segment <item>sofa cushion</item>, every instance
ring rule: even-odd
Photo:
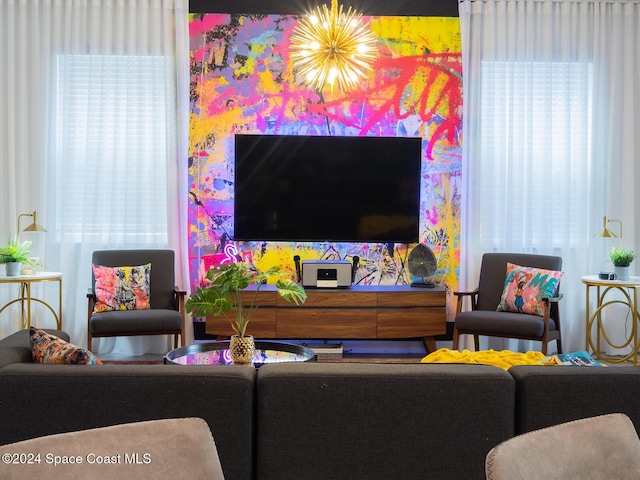
[[[94,308],[94,313],[116,310],[145,310],[150,308],[150,276],[151,262],[143,265],[131,266],[111,267],[92,264],[95,286],[96,302]]]
[[[29,363],[33,362],[33,357],[32,348],[30,342],[30,333],[29,329],[22,329],[0,340],[0,368],[15,363]],[[69,341],[69,335],[64,331],[52,329],[42,329],[48,333],[54,335],[63,340]]]
[[[181,417],[201,417],[207,422],[214,436],[225,477],[229,479],[249,480],[254,478],[254,436],[255,369],[238,366],[116,365],[108,364],[95,369],[70,365],[48,365],[31,363],[10,365],[0,370],[0,445],[16,442],[41,436],[140,421]],[[30,421],[34,416],[37,411],[37,421]]]
[[[525,267],[507,262],[506,277],[500,302],[496,311],[513,312],[543,316],[545,311],[545,305],[541,298],[556,297],[562,272],[530,267]]]
[[[508,373],[496,367],[482,365],[313,363],[266,364],[258,369],[257,442],[257,475],[261,480],[306,479],[348,479],[353,480],[392,479],[396,480],[417,478],[483,480],[485,456],[493,446],[514,435],[515,383]]]
[[[30,327],[30,339],[32,347],[33,360],[37,363],[55,364],[102,365],[101,361],[89,351],[59,338],[35,327]]]
[[[516,381],[517,389],[516,434],[519,434],[578,419],[619,412],[629,416],[640,432],[640,368],[619,366],[601,367],[559,366],[544,367],[530,366],[514,366],[508,371]]]

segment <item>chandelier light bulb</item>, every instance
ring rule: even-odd
[[[361,15],[350,8],[344,14],[342,4],[338,9],[337,0],[332,0],[331,10],[324,4],[306,18],[302,19],[292,34],[290,51],[294,66],[301,77],[318,90],[322,90],[327,83],[333,88],[336,83],[342,92],[353,89],[361,78],[365,78],[375,58],[375,40],[370,30],[361,23]]]

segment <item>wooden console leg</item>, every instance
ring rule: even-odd
[[[427,353],[431,353],[437,350],[436,344],[435,337],[431,336],[426,336],[421,338],[424,346]]]

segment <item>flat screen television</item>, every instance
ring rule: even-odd
[[[236,134],[235,139],[234,217],[234,239],[244,241],[401,243],[416,243],[419,238],[419,214],[422,144],[422,139],[413,137],[367,137]]]

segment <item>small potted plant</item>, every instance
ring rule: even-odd
[[[6,276],[15,276],[20,275],[22,265],[28,265],[35,266],[34,262],[29,258],[31,242],[29,241],[20,242],[18,236],[10,236],[9,238],[8,245],[0,248],[0,263],[6,264]]]
[[[282,271],[276,266],[260,273],[255,273],[246,262],[220,264],[217,268],[210,268],[206,275],[205,286],[197,288],[195,292],[190,295],[185,304],[186,310],[196,317],[205,317],[211,314],[216,315],[224,315],[228,319],[235,334],[231,338],[230,347],[233,363],[251,363],[253,359],[254,348],[254,340],[252,336],[246,334],[247,326],[257,307],[255,303],[260,287],[270,278],[282,275]],[[287,301],[292,302],[298,305],[306,301],[306,293],[301,285],[296,284],[292,279],[277,279],[276,287],[280,296]],[[249,291],[245,290],[251,285],[256,285],[256,288]],[[226,315],[234,308],[236,315]]]
[[[609,255],[615,269],[616,279],[625,281],[629,279],[629,268],[636,256],[635,252],[633,250],[623,249],[622,247],[618,248],[613,247]]]

